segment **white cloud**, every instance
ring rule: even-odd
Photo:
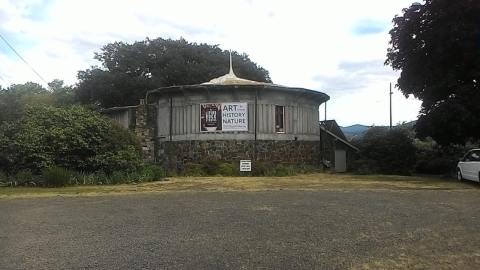
[[[76,72],[97,63],[92,55],[107,43],[120,40],[130,42],[150,37],[185,38],[190,41],[218,44],[224,49],[231,49],[249,54],[252,60],[269,70],[272,78],[275,83],[324,91],[332,97],[329,106],[329,117],[336,118],[340,124],[362,123],[379,125],[388,123],[388,118],[379,116],[386,105],[388,113],[388,97],[383,94],[390,81],[395,82],[397,74],[378,64],[384,60],[388,45],[390,22],[393,17],[410,4],[412,0],[319,1],[299,0],[295,1],[211,0],[198,1],[188,0],[166,1],[104,1],[32,0],[26,1],[0,0],[0,32],[12,38],[24,57],[49,81],[55,78],[63,79],[68,83],[76,83]],[[0,75],[10,83],[20,83],[30,80],[42,83],[28,68],[10,53],[6,47],[0,45]],[[398,92],[395,97],[396,121],[411,120],[415,118],[419,106],[418,101],[405,100]],[[375,63],[375,67],[365,66],[355,70],[349,69],[344,65],[354,63]],[[375,31],[369,31],[367,22],[375,25]],[[364,35],[358,30],[359,25],[368,33]],[[383,23],[387,26],[383,32],[380,27]],[[354,87],[344,92],[345,86]]]

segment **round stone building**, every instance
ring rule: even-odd
[[[329,100],[329,96],[320,92],[302,88],[288,87],[238,78],[234,73],[230,63],[230,73],[202,84],[165,87],[148,92],[146,103],[155,105],[154,151],[156,160],[170,167],[178,167],[188,163],[196,163],[212,160],[234,162],[246,159],[252,160],[252,166],[255,166],[255,161],[269,161],[278,163],[320,165],[321,159],[319,116],[319,105]]]

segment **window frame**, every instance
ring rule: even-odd
[[[274,127],[275,133],[280,134],[285,134],[286,132],[286,121],[285,106],[283,105],[279,105],[275,104],[274,118]],[[277,128],[277,107],[281,107],[282,109],[281,113],[282,117],[282,131],[279,131],[279,128]]]

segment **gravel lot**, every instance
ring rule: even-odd
[[[414,190],[400,191],[378,190],[354,190],[231,192],[172,192],[115,196],[0,199],[0,269],[380,269],[388,268],[403,269],[480,269],[480,189],[468,190]]]

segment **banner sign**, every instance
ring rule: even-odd
[[[247,103],[206,103],[204,104],[200,104],[201,126],[201,131],[204,132],[229,131],[248,131],[248,107]]]

